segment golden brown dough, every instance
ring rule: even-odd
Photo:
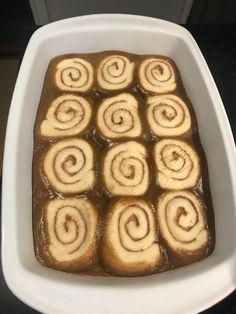
[[[132,62],[126,57],[122,55],[109,55],[102,60],[98,67],[97,76],[97,80],[100,87],[106,90],[119,90],[127,87],[133,80],[133,75],[134,63]]]
[[[188,255],[196,255],[207,246],[209,238],[209,233],[207,228],[205,215],[203,206],[200,200],[192,193],[185,191],[179,191],[175,192],[170,192],[163,195],[159,198],[157,209],[157,215],[161,233],[171,251],[184,259]]]
[[[125,137],[134,138],[140,136],[142,131],[141,123],[138,110],[138,103],[135,97],[128,93],[124,93],[116,96],[105,99],[100,105],[97,115],[97,125],[102,135],[107,138],[112,139]]]
[[[56,86],[63,91],[70,91],[85,92],[91,89],[93,82],[94,78],[93,69],[92,65],[89,62],[82,58],[69,58],[63,60],[57,64],[56,68],[55,79]]]
[[[137,142],[133,141],[130,141],[114,146],[108,150],[104,159],[103,170],[103,177],[106,188],[112,195],[141,195],[145,193],[148,187],[149,179],[149,171],[147,163],[147,152],[145,146]]]
[[[43,162],[43,167],[45,174],[49,181],[49,182],[57,192],[68,194],[73,194],[85,191],[92,189],[95,183],[94,162],[94,157],[93,150],[90,144],[84,140],[78,139],[67,139],[59,142],[53,145],[47,152]]]
[[[167,60],[156,57],[150,57],[143,60],[139,68],[139,81],[142,88],[146,91],[161,94],[168,93],[174,91],[176,88],[176,79],[174,70],[171,64]]]
[[[146,116],[152,133],[156,135],[161,137],[168,136],[180,136],[190,131],[191,127],[191,119],[189,111],[185,103],[181,98],[171,94],[165,95],[148,97],[147,103],[148,107],[146,111]]]
[[[159,184],[161,188],[166,189],[178,190],[190,188],[196,185],[200,175],[200,167],[199,158],[197,154],[193,148],[185,142],[177,140],[168,139],[164,139],[157,143],[154,147],[154,158],[156,165],[157,170],[156,177],[157,184]]]
[[[49,201],[46,206],[44,214],[44,225],[47,237],[47,242],[48,244],[46,248],[51,258],[52,263],[58,266],[59,269],[64,270],[71,270],[78,271],[91,268],[95,259],[97,246],[96,241],[96,235],[98,216],[97,210],[90,201],[80,198],[68,198],[64,199],[58,199]]]
[[[45,121],[44,119],[40,126],[40,135],[43,137],[50,137],[71,136],[80,134],[88,125],[91,119],[92,111],[89,101],[82,97],[77,96],[72,94],[68,94],[60,96],[53,101],[50,105],[47,112]]]
[[[105,227],[101,242],[101,258],[102,262],[109,271],[118,275],[133,276],[151,273],[160,268],[163,263],[163,257],[158,243],[157,242],[157,230],[154,215],[152,209],[148,203],[138,198],[122,198],[114,203],[111,207],[106,217]]]

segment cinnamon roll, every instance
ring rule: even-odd
[[[104,58],[101,62],[98,67],[97,78],[98,83],[100,87],[106,90],[117,90],[125,88],[130,85],[133,80],[133,75],[134,63],[132,62],[126,57],[122,55],[111,55]]]
[[[168,93],[176,89],[176,79],[174,70],[171,64],[166,60],[160,58],[154,57],[150,57],[141,62],[139,69],[139,81],[142,88],[148,92],[158,93],[159,94]]]
[[[127,93],[123,93],[123,94],[105,99],[101,104],[98,110],[97,119],[97,124],[100,131],[103,136],[109,138],[115,138],[130,137],[134,138],[140,136],[142,131],[141,123],[138,111],[138,103],[135,97]]]
[[[194,194],[186,191],[179,191],[175,192],[170,192],[163,195],[159,198],[157,209],[157,215],[161,233],[171,251],[184,258],[187,255],[193,255],[195,254],[207,246],[209,237],[204,210],[202,203]]]
[[[103,176],[106,188],[112,195],[141,195],[145,193],[148,187],[149,179],[149,171],[147,163],[147,153],[146,148],[141,144],[133,141],[130,141],[120,144],[109,149],[105,157],[103,167]]]
[[[45,121],[44,119],[40,126],[40,135],[44,137],[50,137],[71,136],[80,134],[88,125],[90,121],[92,113],[91,105],[85,98],[70,94],[60,96],[53,101],[50,106],[47,112]]]
[[[44,172],[50,183],[57,192],[68,194],[72,194],[90,190],[92,189],[95,183],[95,175],[93,167],[94,165],[94,156],[92,148],[89,143],[83,140],[79,139],[67,139],[59,142],[53,145],[48,151],[45,156],[43,163]]]
[[[63,60],[57,64],[56,68],[55,79],[56,86],[61,90],[66,91],[70,91],[85,92],[89,90],[92,86],[94,78],[93,69],[92,65],[87,61],[81,58],[69,58]]]
[[[96,254],[96,235],[98,216],[97,210],[90,201],[80,198],[68,198],[66,199],[58,199],[49,201],[45,208],[44,217],[44,225],[46,229],[47,241],[47,250],[53,261],[61,270],[71,270],[78,271],[91,268]]]
[[[101,242],[101,259],[104,266],[111,272],[118,275],[131,276],[146,274],[153,272],[162,265],[163,259],[157,239],[157,233],[154,215],[151,206],[143,200],[134,198],[122,198],[112,205],[106,217],[106,221]]]
[[[200,165],[199,158],[195,150],[186,143],[182,141],[169,139],[165,139],[158,142],[154,147],[154,157],[157,169],[157,174],[156,176],[157,182],[162,188],[167,189],[179,190],[180,189],[185,189],[193,187],[196,185],[200,175]]]
[[[146,112],[146,116],[150,127],[153,134],[160,136],[179,136],[184,134],[191,130],[191,119],[189,111],[185,103],[178,97],[174,95],[168,94],[167,95],[155,96],[149,97],[147,101],[148,107]]]

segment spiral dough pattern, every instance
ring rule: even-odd
[[[158,136],[179,136],[184,134],[191,130],[191,119],[189,111],[185,103],[178,97],[174,95],[168,94],[169,95],[155,96],[149,97],[147,102],[148,106],[146,113],[147,119],[152,132],[154,134]]]
[[[98,215],[96,208],[88,200],[80,198],[69,198],[65,199],[49,200],[45,210],[44,222],[47,230],[49,244],[47,249],[55,262],[64,263],[64,267],[69,266],[67,262],[72,262],[75,264],[76,270],[81,270],[90,267],[94,258],[96,251],[96,234]]]
[[[130,85],[133,80],[133,75],[134,63],[130,61],[127,57],[120,55],[112,55],[107,57],[102,60],[98,67],[97,80],[100,87],[106,90],[119,90],[125,88]]]
[[[199,199],[192,193],[184,191],[178,191],[176,192],[170,192],[163,195],[159,198],[157,207],[158,219],[161,233],[170,249],[176,254],[184,257],[187,254],[194,254],[204,248],[205,248],[208,242],[209,233],[207,228],[203,205]]]
[[[103,101],[99,108],[97,116],[97,124],[100,131],[103,136],[109,138],[118,138],[127,137],[134,138],[140,136],[142,131],[141,122],[139,117],[138,108],[138,103],[136,99],[132,95],[125,93],[109,98]]]
[[[52,146],[46,154],[43,162],[44,172],[50,183],[58,193],[59,192],[67,194],[72,194],[90,190],[92,189],[95,183],[95,176],[93,168],[94,164],[94,160],[93,151],[89,143],[83,140],[75,139],[61,141]]]
[[[57,64],[56,68],[55,81],[56,85],[60,90],[65,91],[70,91],[85,92],[92,88],[93,80],[93,68],[91,64],[87,61],[81,58],[70,58],[61,61]]]
[[[176,89],[176,82],[175,73],[173,68],[171,64],[167,61],[163,59],[150,57],[144,60],[141,64],[139,70],[139,81],[142,88],[146,91],[161,94],[171,92]]]
[[[162,188],[166,189],[170,189],[177,190],[190,188],[196,185],[200,175],[200,170],[199,159],[197,154],[187,143],[178,140],[166,139],[158,142],[154,147],[154,157],[157,169],[157,174],[156,176],[157,182]]]
[[[103,170],[103,174],[105,185],[108,191],[113,195],[141,195],[145,193],[148,187],[149,179],[149,171],[146,158],[147,158],[147,154],[146,150],[144,146],[136,142],[132,141],[129,141],[118,145],[111,148],[107,153],[104,160]]]
[[[101,255],[103,264],[111,271],[116,274],[129,276],[149,273],[154,271],[162,264],[162,257],[158,242],[157,241],[157,233],[154,215],[151,207],[145,201],[134,198],[123,198],[113,204],[106,218],[106,223],[104,233],[102,238]]]
[[[44,137],[50,137],[71,136],[80,134],[88,125],[90,121],[92,113],[91,105],[85,98],[73,95],[68,95],[60,96],[53,101],[48,110],[46,115],[46,119],[41,122],[40,129],[40,135]]]

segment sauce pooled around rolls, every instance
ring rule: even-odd
[[[115,276],[142,276],[169,270],[199,261],[212,253],[215,244],[214,215],[210,191],[207,162],[200,140],[196,117],[190,100],[187,95],[177,66],[170,58],[158,55],[137,55],[120,51],[106,51],[97,53],[60,55],[50,61],[46,74],[34,129],[33,183],[33,229],[35,254],[38,261],[45,266],[61,271],[88,275]]]

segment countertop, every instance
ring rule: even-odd
[[[236,24],[188,24],[183,26],[190,31],[197,42],[208,64],[220,93],[230,122],[234,137],[236,139],[236,41]],[[0,27],[0,173],[2,168],[2,157],[5,132],[10,101],[21,60],[30,37],[37,28],[36,26],[26,27],[21,28],[10,25],[5,25]],[[15,313],[19,314],[24,313],[38,313],[24,304],[13,295],[8,288],[5,282],[0,268],[0,313]],[[236,292],[232,292],[228,297],[203,313],[236,313]]]

